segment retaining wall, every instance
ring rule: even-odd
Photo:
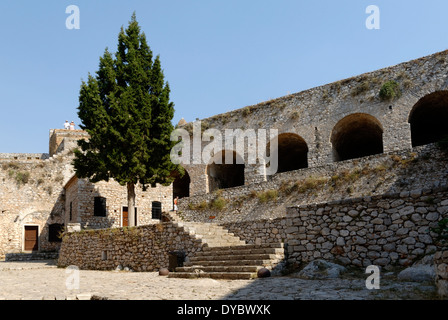
[[[317,204],[305,205],[288,208],[285,217],[271,219],[223,224],[228,230],[249,243],[267,243],[284,242],[288,248],[288,262],[298,265],[319,258],[339,262],[345,265],[366,266],[373,264],[386,267],[397,266],[407,266],[423,255],[435,252],[437,248],[434,242],[435,235],[430,229],[436,227],[438,221],[448,216],[448,189],[444,187],[430,190],[417,190],[380,196],[347,199]]]

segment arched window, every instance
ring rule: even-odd
[[[412,145],[413,147],[435,142],[440,140],[448,135],[448,91],[439,91],[427,95],[419,100],[414,106],[410,113],[409,120],[411,127],[411,131]]]
[[[341,161],[377,154],[383,153],[383,130],[379,121],[374,117],[368,114],[360,113],[356,113],[345,117],[337,123],[333,129],[331,139],[333,147],[333,157],[334,161]]]

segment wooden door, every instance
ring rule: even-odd
[[[24,250],[27,251],[37,251],[38,249],[38,226],[25,226],[25,231]]]
[[[126,227],[129,226],[129,222],[128,207],[123,207],[122,222],[122,227]],[[137,226],[137,220],[138,222],[137,215],[137,208],[135,208],[135,226]]]
[[[122,227],[126,227],[129,226],[128,213],[128,207],[123,207],[122,222]]]

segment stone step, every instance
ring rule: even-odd
[[[43,260],[50,260],[57,259],[59,255],[57,252],[35,252],[31,253],[7,253],[5,256],[5,261],[24,261]]]
[[[189,227],[187,226],[183,226],[182,228],[188,232],[200,234],[219,235],[228,235],[235,236],[234,234],[229,232],[225,230],[218,229],[214,230],[208,230],[210,229],[204,230]]]
[[[189,234],[199,235],[205,237],[218,237],[239,238],[232,233],[220,230],[216,231],[207,231],[195,230],[188,228],[183,227],[185,231],[191,233]]]
[[[176,268],[176,272],[195,272],[195,270],[200,270],[204,272],[255,272],[255,273],[263,266],[250,266],[252,265],[244,266],[207,266],[191,265],[193,266],[185,267],[180,267]]]
[[[273,254],[280,255],[284,254],[284,249],[282,248],[261,248],[249,249],[238,247],[240,246],[234,246],[236,247],[231,247],[231,249],[221,250],[209,250],[195,253],[195,257],[199,257],[220,256],[224,256],[238,254],[238,255],[259,254]]]
[[[230,255],[220,255],[198,256],[194,256],[190,258],[190,262],[201,261],[219,261],[240,260],[272,260],[277,258],[275,254],[241,254],[243,255],[237,254],[232,254]]]
[[[210,242],[202,241],[203,248],[207,247],[209,248],[220,247],[224,245],[227,246],[237,245],[227,242],[218,242],[212,241]]]
[[[272,248],[284,248],[284,247],[283,243],[274,243],[272,244],[264,244],[260,245],[252,244],[247,244],[235,246],[225,246],[214,248],[203,248],[204,253],[205,252],[210,251],[214,251],[214,252],[230,250],[249,249]]]
[[[223,279],[230,280],[248,280],[253,279],[257,277],[257,273],[247,272],[200,272],[196,273],[190,272],[175,272],[173,273],[169,273],[168,278],[185,278],[189,279],[206,278],[218,279],[225,280]]]
[[[240,240],[236,239],[221,239],[205,238],[200,239],[205,243],[214,244],[215,247],[229,246],[230,247],[244,245],[244,242]],[[223,244],[220,246],[216,245],[220,243]]]
[[[214,234],[196,233],[192,233],[196,236],[195,237],[202,239],[227,239],[237,241],[243,241],[239,238],[228,234]]]
[[[263,259],[257,260],[248,260],[244,259],[246,260],[197,260],[192,262],[191,260],[184,263],[184,266],[187,267],[198,265],[205,266],[251,266],[255,265],[259,266],[263,266],[272,264],[272,260],[267,259],[261,260]]]

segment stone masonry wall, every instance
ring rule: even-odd
[[[65,267],[72,265],[83,269],[106,270],[115,270],[120,264],[123,268],[127,267],[135,271],[157,271],[161,268],[167,268],[169,264],[169,253],[173,251],[181,251],[188,257],[195,252],[202,251],[202,242],[168,221],[159,224],[127,228],[120,228],[86,231],[69,233],[65,235],[59,255],[58,266]]]
[[[66,188],[66,212],[70,213],[70,203],[72,208],[72,221],[69,220],[69,214],[66,215],[65,223],[75,222],[80,222],[83,228],[99,229],[123,226],[122,215],[122,208],[128,206],[126,187],[120,185],[115,181],[92,183],[85,179],[80,179],[74,178]],[[150,187],[144,192],[139,184],[135,187],[136,195],[137,221],[137,225],[141,225],[157,223],[160,220],[152,219],[152,202],[157,201],[162,203],[162,211],[168,211],[172,210],[172,186],[163,186],[159,185],[155,188]],[[101,197],[106,198],[106,217],[94,216],[94,197]]]
[[[308,262],[318,258],[340,262],[345,265],[363,266],[376,265],[389,267],[394,266],[407,266],[423,255],[435,252],[436,248],[431,230],[443,218],[448,217],[448,188],[444,187],[385,195],[341,200],[323,203],[297,206],[288,208],[286,217],[271,219],[223,224],[233,233],[249,243],[261,243],[284,242],[288,248],[288,261],[296,265]]]
[[[63,224],[65,197],[63,191],[63,186],[73,174],[73,170],[70,164],[70,155],[63,154],[43,160],[30,160],[19,157],[0,160],[0,259],[7,253],[18,253],[23,252],[24,226],[39,226],[39,251],[58,251],[60,242],[49,242],[48,235],[48,226],[52,224]]]
[[[334,162],[334,153],[332,141],[333,130],[344,117],[355,113],[364,114],[375,119],[381,126],[384,152],[402,150],[411,148],[411,130],[409,118],[413,108],[421,98],[437,91],[446,91],[448,87],[448,50],[435,54],[347,79],[242,108],[201,120],[203,132],[210,128],[218,129],[224,138],[224,129],[277,129],[279,134],[286,133],[296,134],[306,142],[308,149],[308,167],[316,167]],[[191,196],[209,192],[206,164],[194,164],[192,156],[190,165],[185,166],[193,182],[190,188]],[[395,81],[399,84],[402,95],[391,101],[381,99],[379,93],[383,84],[391,80]],[[247,174],[254,169],[249,164],[246,168],[246,184],[264,181],[266,177]],[[192,132],[193,121],[182,126]],[[202,142],[202,148],[210,143]],[[225,144],[222,140],[222,149],[225,149]],[[240,155],[246,159],[248,154]]]
[[[301,205],[313,203],[322,203],[336,200],[368,196],[376,196],[400,193],[404,191],[423,190],[429,190],[448,185],[447,156],[435,143],[410,149],[328,164],[313,168],[303,169],[277,174],[267,181],[228,189],[223,189],[213,193],[194,196],[179,200],[179,214],[183,219],[189,221],[223,223],[253,221],[285,217],[286,209],[293,205]],[[218,198],[225,206],[218,208],[214,205]]]

